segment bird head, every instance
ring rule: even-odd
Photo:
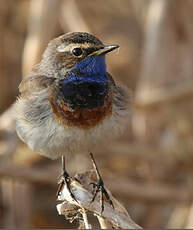
[[[48,69],[52,70],[58,73],[58,77],[62,79],[60,83],[63,94],[65,100],[71,108],[75,109],[86,108],[93,108],[103,106],[106,97],[108,93],[108,79],[106,70],[105,55],[110,52],[119,47],[118,45],[104,45],[99,39],[92,35],[84,32],[72,32],[61,36],[51,41],[48,46],[43,56],[43,63],[44,68],[49,65]],[[54,73],[55,77],[57,75]]]
[[[57,69],[57,71],[61,71],[62,74],[73,69],[80,70],[88,74],[92,74],[87,66],[92,64],[92,69],[96,70],[96,69],[100,68],[100,74],[105,68],[105,54],[110,52],[119,47],[118,45],[109,45],[105,46],[99,39],[92,35],[88,33],[84,32],[71,32],[60,36],[50,41],[47,48],[44,53],[42,61],[39,66],[43,68],[48,67],[46,68],[50,69],[50,67]]]

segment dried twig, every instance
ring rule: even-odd
[[[101,214],[101,205],[99,196],[97,195],[95,200],[91,203],[92,198],[93,198],[91,182],[96,182],[95,172],[90,171],[85,173],[76,175],[75,177],[71,177],[69,184],[72,192],[77,201],[77,202],[71,197],[66,185],[64,184],[63,188],[62,188],[58,197],[58,201],[65,201],[57,205],[57,210],[60,215],[66,215],[66,211],[69,213],[69,205],[67,211],[66,208],[66,204],[70,204],[74,206],[74,209],[78,210],[83,209],[92,213],[92,214],[104,219],[102,226],[102,221],[100,221],[101,225],[101,228],[106,228],[106,222],[110,223],[113,228],[117,228],[126,229],[124,228],[133,229],[140,229],[141,227],[136,224],[130,217],[126,209],[111,195],[112,200],[114,205],[114,210],[108,202],[104,201],[104,210]],[[78,212],[75,212],[76,217]],[[108,191],[109,195],[111,193]]]

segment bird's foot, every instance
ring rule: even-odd
[[[100,175],[96,164],[93,156],[91,152],[90,154],[91,160],[92,160],[95,171],[97,176],[98,182],[96,183],[92,182],[90,183],[93,187],[93,197],[91,201],[91,203],[94,202],[95,199],[98,193],[100,192],[101,211],[101,215],[104,210],[104,200],[106,199],[112,207],[114,210],[114,206],[112,201],[107,191],[104,186],[104,183],[101,176]]]
[[[91,203],[94,202],[95,199],[97,194],[100,192],[101,209],[101,214],[104,210],[104,200],[106,199],[112,207],[113,209],[114,207],[113,203],[107,191],[104,186],[104,183],[102,179],[98,179],[100,180],[96,183],[90,183],[93,187],[93,197],[91,201]]]
[[[62,173],[59,177],[58,183],[58,187],[56,195],[57,197],[61,195],[62,190],[64,187],[65,185],[67,189],[72,199],[73,199],[77,202],[78,202],[75,197],[71,190],[70,183],[71,183],[71,179],[69,175],[65,169],[65,161],[63,156],[62,159]]]

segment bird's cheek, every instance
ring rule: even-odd
[[[77,60],[70,55],[64,54],[60,54],[56,55],[56,63],[59,69],[63,68],[68,69],[72,69],[75,64],[76,64]]]

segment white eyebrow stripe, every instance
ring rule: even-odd
[[[82,43],[84,44],[76,43],[72,43],[74,44],[70,44],[68,45],[62,44],[57,47],[57,51],[60,52],[70,52],[75,48],[81,48],[85,49],[90,47],[90,44],[88,43]]]

